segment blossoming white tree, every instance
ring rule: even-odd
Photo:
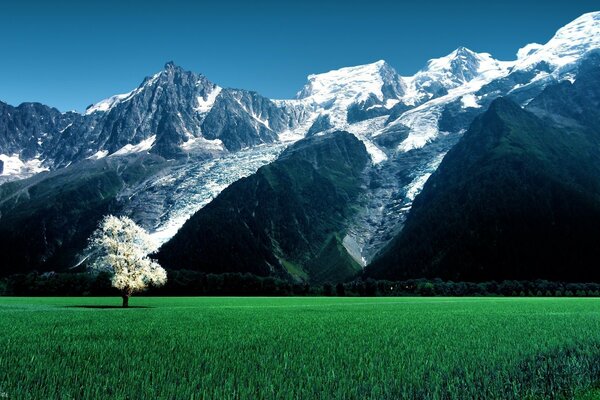
[[[129,218],[107,215],[102,221],[99,227],[90,238],[87,252],[91,261],[91,269],[98,271],[107,271],[112,274],[112,285],[120,291],[123,299],[123,307],[128,307],[129,297],[133,294],[144,290],[150,285],[159,286],[164,284],[167,279],[166,271],[156,262],[147,256],[157,250],[157,246],[148,233]]]

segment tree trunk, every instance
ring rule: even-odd
[[[124,295],[122,296],[123,302],[123,303],[122,307],[124,308],[128,308],[129,306],[129,295]]]

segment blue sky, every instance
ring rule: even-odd
[[[355,0],[337,1],[324,0],[188,1],[175,0],[117,1],[18,1],[0,0],[0,53],[3,57],[0,66],[0,100],[16,105],[24,101],[37,101],[65,110],[84,110],[87,105],[117,93],[128,92],[170,60],[187,69],[202,73],[220,86],[253,89],[270,98],[290,98],[301,88],[308,74],[385,59],[402,74],[413,74],[431,58],[444,55],[461,45],[476,51],[486,51],[501,59],[513,59],[518,48],[530,42],[545,42],[562,26],[583,13],[600,9],[598,1],[581,0],[533,2],[524,0],[482,1],[453,1],[429,0],[407,1]]]

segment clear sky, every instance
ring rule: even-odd
[[[131,91],[147,76],[159,71],[169,59],[187,69],[202,73],[220,86],[252,89],[270,98],[290,98],[302,87],[308,74],[385,59],[401,74],[410,75],[422,67],[428,59],[445,55],[460,45],[482,52],[489,52],[499,59],[514,60],[517,49],[529,42],[546,42],[557,29],[583,13],[600,9],[598,0],[539,1],[515,0],[489,1],[395,0],[302,0],[248,0],[187,1],[177,0],[105,0],[99,1],[45,0],[0,0],[0,100],[16,105],[24,101],[37,101],[65,110],[84,110],[86,106],[111,95]]]

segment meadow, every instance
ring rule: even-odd
[[[595,398],[600,371],[600,299],[590,298],[178,298],[133,297],[130,309],[106,308],[120,305],[120,298],[0,298],[0,397],[12,399],[496,399]]]

